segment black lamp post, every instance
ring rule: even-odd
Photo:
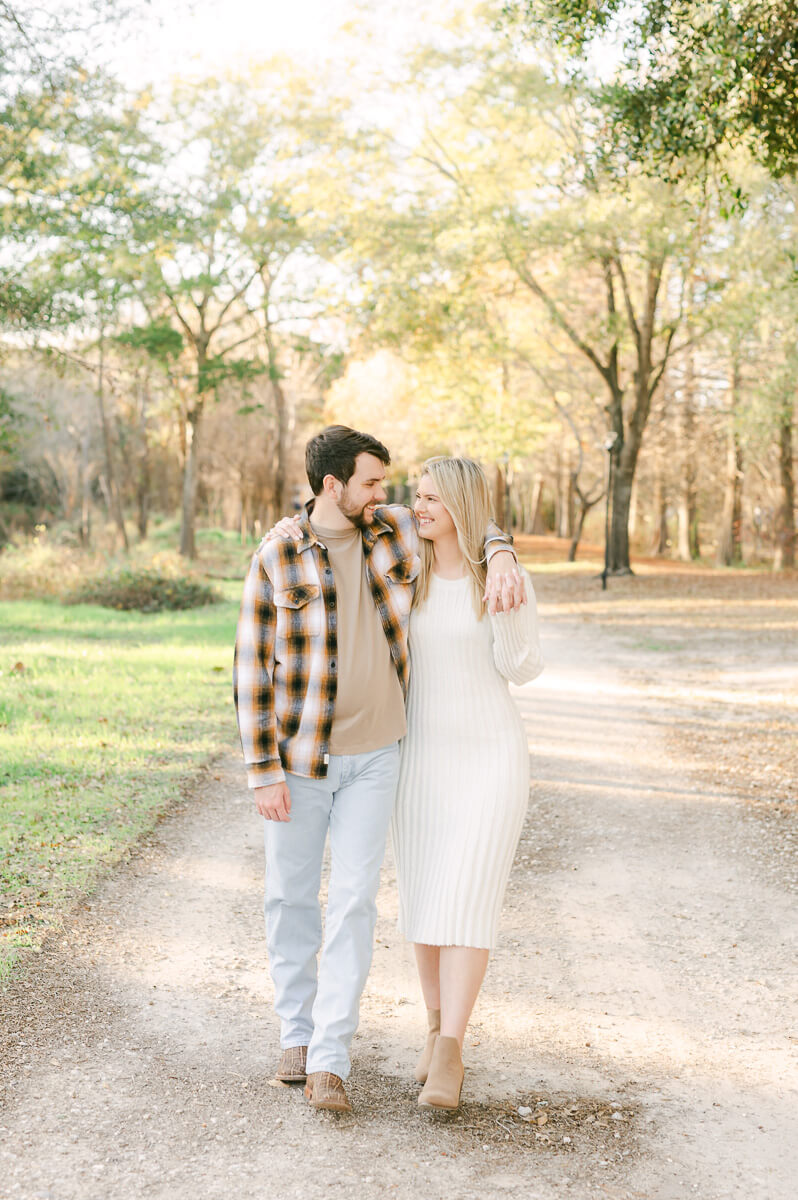
[[[604,566],[601,576],[602,582],[602,590],[606,590],[609,570],[610,544],[610,521],[614,451],[618,438],[617,432],[611,431],[604,440],[604,448],[608,454],[608,471],[605,516],[605,543]]]

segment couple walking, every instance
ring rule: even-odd
[[[276,1078],[302,1083],[313,1107],[348,1112],[349,1049],[372,956],[376,897],[388,826],[392,823],[400,896],[400,930],[414,944],[429,1033],[416,1070],[422,1106],[457,1108],[463,1079],[462,1042],[496,936],[500,907],[528,800],[527,741],[506,681],[530,681],[542,670],[532,583],[520,573],[508,539],[491,520],[488,482],[470,459],[434,458],[423,467],[414,508],[385,504],[384,480],[390,453],[375,437],[333,425],[308,442],[305,467],[314,497],[297,520],[286,521],[257,549],[245,583],[236,642],[234,692],[249,785],[265,823],[267,944],[283,1050]],[[323,946],[319,895],[323,853],[329,831],[331,864]]]

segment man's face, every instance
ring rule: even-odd
[[[373,522],[375,505],[386,503],[387,496],[383,486],[386,473],[384,465],[376,456],[362,452],[355,460],[355,470],[348,483],[344,486],[340,497],[337,502],[340,512],[358,528],[365,528]]]

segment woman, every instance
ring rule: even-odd
[[[400,930],[413,943],[430,1029],[415,1075],[424,1085],[418,1101],[421,1106],[450,1109],[458,1107],[464,1073],[461,1050],[466,1029],[495,942],[501,905],[527,805],[529,780],[527,738],[506,681],[518,684],[534,679],[542,670],[534,592],[526,577],[527,603],[520,610],[489,616],[485,608],[486,573],[481,541],[490,516],[490,489],[477,463],[465,458],[439,457],[425,463],[414,506],[421,538],[421,569],[410,621],[410,675],[408,721],[393,828],[400,897]]]

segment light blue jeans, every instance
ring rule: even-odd
[[[349,1047],[358,1023],[360,999],[371,963],[376,912],[375,901],[399,772],[399,743],[393,743],[376,751],[352,756],[330,756],[326,780],[286,774],[292,803],[289,822],[265,821],[266,876],[265,911],[270,971],[275,990],[275,1008],[281,1023],[281,1047],[308,1045],[307,1072],[330,1071],[345,1080],[350,1072]],[[322,861],[329,828],[331,864],[323,950],[317,967],[317,957],[322,944],[322,923],[319,896]]]

